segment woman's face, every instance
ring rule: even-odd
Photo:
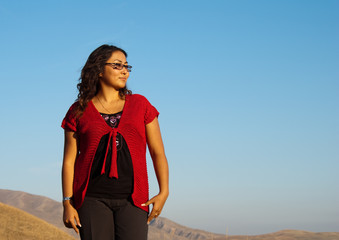
[[[111,87],[115,88],[117,91],[120,89],[125,87],[129,74],[128,70],[124,66],[121,70],[117,69],[118,67],[122,65],[127,66],[128,63],[127,63],[125,55],[120,51],[116,51],[114,52],[113,52],[110,58],[106,61],[106,65],[104,67],[104,72],[99,74],[100,78],[100,82],[102,87],[104,86]],[[112,64],[107,64],[107,63],[111,63]]]

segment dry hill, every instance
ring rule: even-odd
[[[335,232],[331,233],[323,233],[325,232],[318,233],[294,230],[285,230],[274,233],[252,236],[226,236],[186,227],[178,224],[165,218],[159,217],[149,225],[149,240],[226,240],[224,239],[231,240],[339,240],[339,233]],[[66,232],[72,234],[76,239],[80,239],[74,232],[73,230],[65,228],[62,222],[62,207],[61,203],[46,197],[29,194],[24,192],[7,190],[0,190],[0,202],[7,204],[25,211],[35,216],[44,220],[49,223]]]
[[[0,239],[3,240],[70,240],[74,239],[69,235],[52,225],[34,216],[16,208],[0,203]]]
[[[63,211],[61,202],[58,202],[49,198],[43,196],[35,195],[19,191],[6,190],[0,189],[0,202],[15,207],[31,214],[55,226],[61,230],[65,232],[78,239],[80,239],[73,229],[69,229],[65,227],[63,223],[62,218]]]

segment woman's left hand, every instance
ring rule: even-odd
[[[168,165],[164,150],[164,148],[161,136],[160,129],[157,117],[154,120],[146,125],[146,129],[147,143],[154,167],[159,186],[159,194],[154,197],[141,206],[149,206],[151,203],[153,206],[152,210],[148,217],[147,223],[149,224],[152,220],[160,215],[169,194],[169,180]]]
[[[160,215],[164,205],[167,199],[168,195],[169,194],[163,194],[161,193],[155,196],[151,199],[142,205],[143,206],[148,206],[151,204],[153,204],[153,207],[151,213],[150,212],[147,222],[148,225],[152,220],[152,219],[156,218]]]

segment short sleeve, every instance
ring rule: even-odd
[[[154,106],[150,104],[148,100],[146,100],[146,108],[144,121],[145,125],[153,121],[154,119],[155,118],[159,116],[159,112],[157,110]]]
[[[76,132],[77,128],[76,110],[76,103],[74,103],[69,109],[64,118],[62,122],[61,127],[66,130]]]

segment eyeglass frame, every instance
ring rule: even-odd
[[[111,65],[113,69],[122,70],[123,68],[127,68],[125,69],[129,72],[131,72],[132,66],[130,65],[126,65],[119,63],[105,63],[105,65]]]

